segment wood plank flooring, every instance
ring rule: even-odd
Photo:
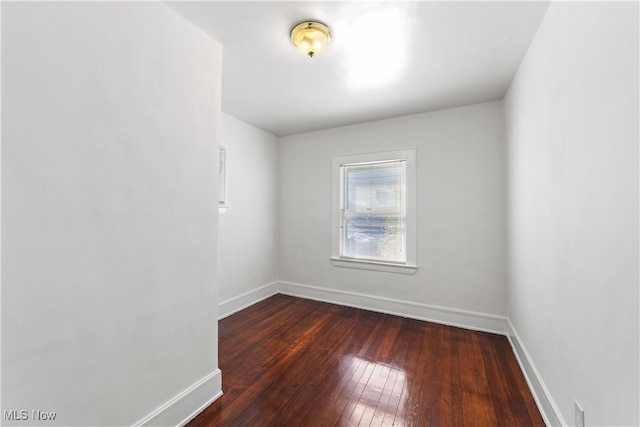
[[[223,373],[223,396],[190,422],[189,426],[545,426],[506,337],[281,295],[275,295],[219,322],[219,366]]]

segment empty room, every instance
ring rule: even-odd
[[[0,1],[1,189],[0,425],[11,426],[640,426],[640,83],[639,1],[387,1],[82,1]]]

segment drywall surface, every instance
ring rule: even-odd
[[[219,219],[219,301],[224,301],[234,298],[277,280],[278,256],[278,154],[277,137],[224,113],[222,113],[221,144],[226,148],[227,168],[227,210]]]
[[[638,89],[638,4],[607,2],[553,2],[518,72],[505,100],[509,161],[510,259],[509,316],[567,425],[574,424],[573,402],[576,398],[584,410],[586,425],[639,425],[639,328],[638,173]]]
[[[506,215],[505,152],[502,115],[502,102],[498,101],[470,106],[367,123],[280,138],[280,280],[290,282],[368,295],[498,315],[505,315]],[[331,248],[332,160],[334,156],[397,149],[416,146],[417,190],[417,273],[410,275],[338,267],[330,264]]]
[[[8,425],[132,425],[203,378],[217,371],[217,172],[221,54],[221,47],[161,3],[60,2],[4,3],[2,15],[2,411],[28,410],[29,421],[3,421]],[[37,422],[33,410],[56,412],[55,420]]]

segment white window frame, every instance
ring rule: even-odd
[[[416,241],[417,232],[416,207],[416,181],[415,148],[405,148],[405,149],[336,156],[333,156],[332,169],[332,245],[330,261],[334,266],[406,274],[414,274],[417,270]],[[341,188],[343,184],[341,180],[341,165],[360,163],[390,161],[391,160],[406,160],[406,263],[390,263],[379,261],[372,261],[341,257],[340,248],[342,238],[341,223]]]

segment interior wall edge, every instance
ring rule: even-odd
[[[151,426],[166,426],[170,425],[181,426],[185,425],[194,418],[215,401],[223,395],[222,388],[222,373],[220,369],[216,369],[158,408],[133,425],[136,427]]]
[[[558,406],[552,396],[544,382],[532,359],[509,318],[507,318],[508,328],[507,337],[513,349],[514,353],[540,412],[547,426],[562,426],[569,425],[563,418]]]
[[[220,320],[259,302],[278,293],[278,282],[274,281],[234,297],[228,299],[224,301],[219,302],[218,307],[218,320]]]

